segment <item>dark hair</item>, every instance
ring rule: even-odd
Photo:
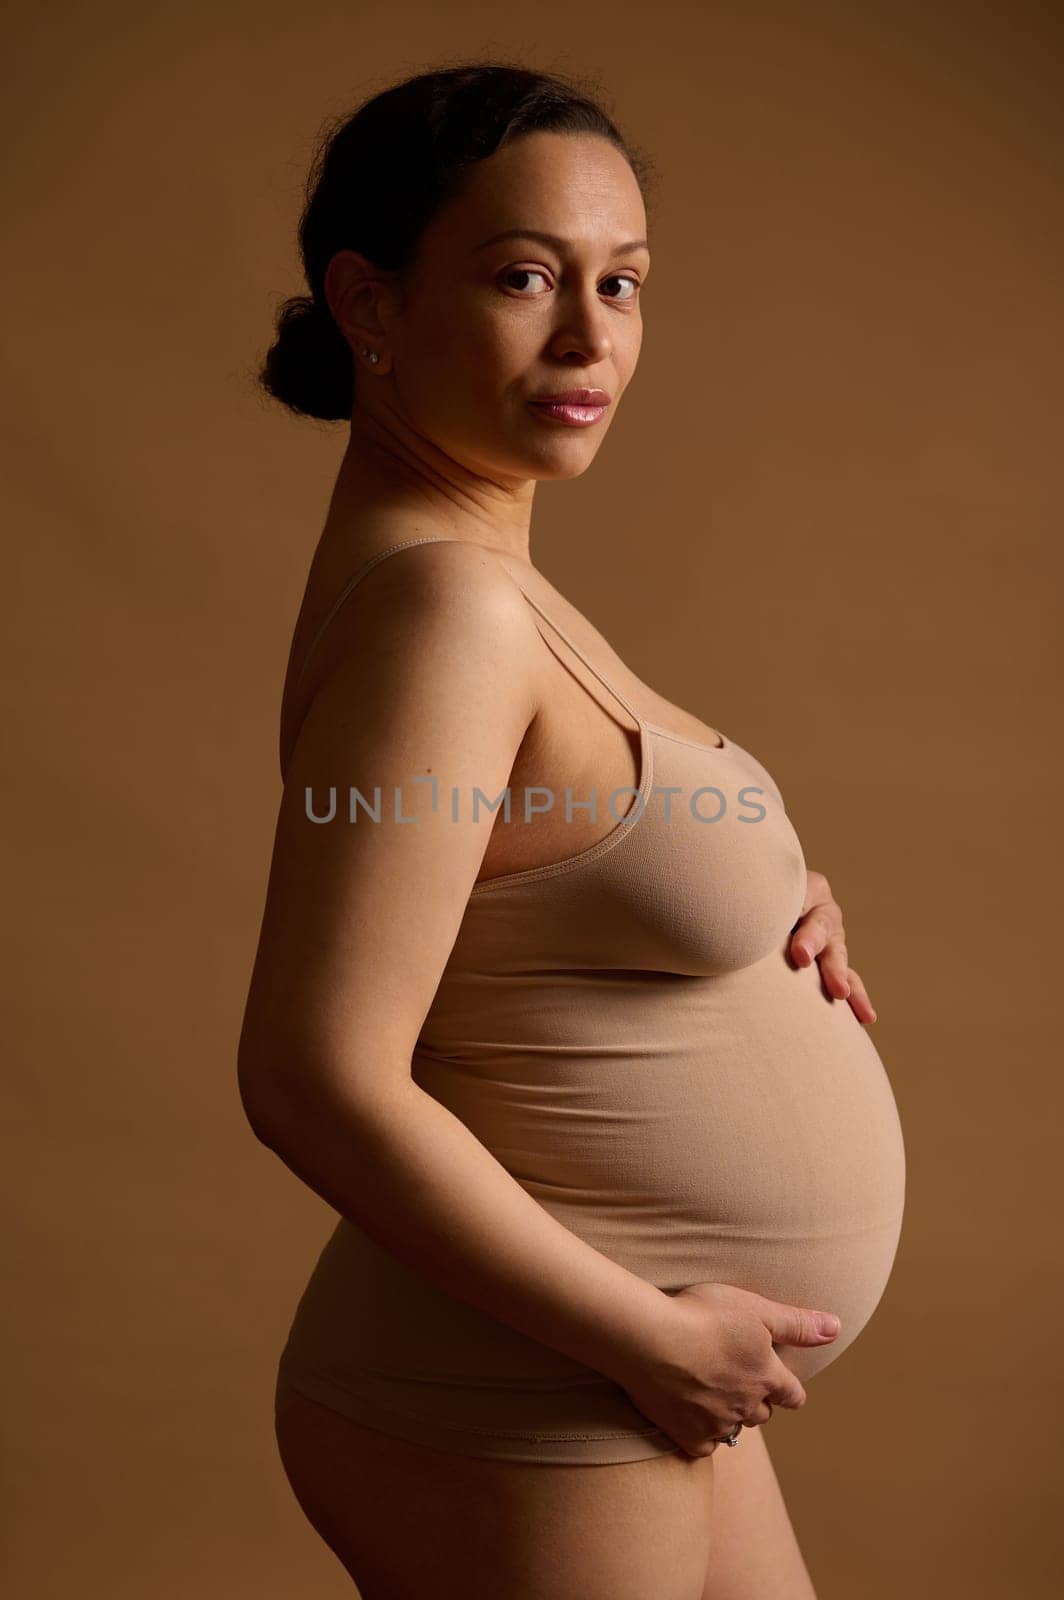
[[[625,141],[600,102],[579,81],[498,61],[480,61],[430,71],[396,83],[362,104],[355,112],[327,122],[311,165],[299,231],[300,252],[309,293],[286,298],[277,313],[275,339],[256,378],[263,389],[296,413],[331,421],[351,418],[354,396],[354,366],[351,348],[334,320],[324,293],[325,271],[333,255],[344,248],[356,250],[382,269],[402,269],[413,259],[421,233],[443,203],[457,191],[467,169],[518,137],[539,130],[591,133],[608,139],[627,158],[648,206],[657,175],[650,157]]]

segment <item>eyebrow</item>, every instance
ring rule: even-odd
[[[567,241],[550,233],[522,228],[513,228],[496,234],[483,241],[476,247],[474,253],[503,240],[514,238],[527,238],[552,247],[561,252],[565,248]],[[616,255],[639,249],[650,249],[646,238],[627,241],[616,246],[612,253]]]

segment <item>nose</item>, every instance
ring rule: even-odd
[[[559,358],[577,356],[584,364],[591,365],[608,357],[612,346],[607,323],[608,309],[603,307],[595,291],[584,294],[575,294],[567,299],[565,313],[551,340],[552,353]]]

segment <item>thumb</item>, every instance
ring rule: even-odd
[[[841,1327],[840,1319],[834,1313],[787,1305],[772,1301],[765,1301],[764,1323],[771,1331],[774,1344],[802,1346],[820,1345],[837,1337]]]

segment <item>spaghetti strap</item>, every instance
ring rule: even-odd
[[[447,536],[433,535],[406,540],[378,552],[359,567],[343,587],[330,609],[316,631],[306,651],[296,679],[296,687],[301,682],[310,661],[328,628],[352,592],[371,569],[380,562],[401,550],[424,543],[439,542],[459,542]],[[561,637],[569,648],[588,670],[630,714],[641,728],[645,720],[628,698],[619,691],[559,624],[553,620],[513,573],[509,573],[520,593],[552,630]]]
[[[300,683],[311,659],[329,626],[353,590],[367,573],[379,562],[405,548],[427,542],[455,542],[447,536],[423,536],[407,540],[380,551],[359,567],[345,585],[315,633],[305,653],[296,681],[296,687]]]
[[[599,682],[621,703],[642,729],[646,720],[627,697],[617,690],[604,672],[595,665],[562,627],[549,616],[543,608],[527,591],[517,578],[513,579],[528,602],[548,624],[551,629],[561,637],[576,656]]]

